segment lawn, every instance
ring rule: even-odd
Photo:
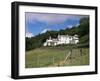
[[[28,68],[43,67],[50,67],[65,66],[74,66],[85,65],[89,65],[89,48],[81,48],[82,50],[82,54],[81,56],[80,48],[76,48],[72,49],[71,55],[69,55],[70,50],[67,48],[50,47],[40,47],[42,48],[37,48],[30,51],[26,51],[25,62],[25,67]],[[68,57],[67,59],[66,61],[66,57]]]

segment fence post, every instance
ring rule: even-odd
[[[39,64],[39,55],[37,55],[37,67],[41,66]]]
[[[72,57],[72,49],[70,49],[70,60]]]
[[[55,59],[54,55],[52,59],[53,65],[55,61]]]
[[[82,57],[82,48],[80,48],[80,54]]]

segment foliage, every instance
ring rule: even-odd
[[[44,67],[57,67],[60,63],[64,61],[67,56],[68,56],[70,49],[62,48],[64,47],[59,48],[55,47],[56,48],[52,47],[40,47],[42,48],[37,48],[30,51],[27,51],[25,57],[25,67],[28,68]],[[85,65],[89,65],[89,49],[87,48],[76,48],[72,49],[72,51],[71,60],[70,58],[68,59],[67,60],[65,63],[60,65],[61,66],[78,66]],[[82,55],[80,55],[80,49],[82,49]]]
[[[67,26],[65,30],[53,31],[47,31],[46,33],[40,34],[34,37],[30,38],[26,38],[26,50],[29,50],[41,47],[42,45],[43,47],[43,44],[46,40],[47,39],[51,36],[53,38],[55,38],[59,35],[57,34],[64,35],[68,35],[66,34],[70,35],[74,35],[77,34],[79,36],[80,44],[83,43],[89,42],[89,18],[82,18],[80,21],[80,25],[79,26],[75,26],[71,28],[67,28]]]

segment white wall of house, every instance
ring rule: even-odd
[[[43,46],[54,46],[64,44],[77,44],[79,41],[78,35],[71,36],[67,35],[58,35],[58,37],[56,39],[49,37],[50,38],[45,41],[47,42],[44,42]]]

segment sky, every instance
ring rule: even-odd
[[[71,28],[74,26],[78,26],[79,24],[80,19],[84,17],[88,17],[84,15],[78,15],[66,14],[62,14],[48,13],[39,13],[29,12],[25,12],[25,25],[26,29],[25,27],[26,31],[26,37],[31,37],[35,36],[39,34],[45,33],[46,31],[50,31],[55,30],[53,31],[58,31],[62,29]]]

